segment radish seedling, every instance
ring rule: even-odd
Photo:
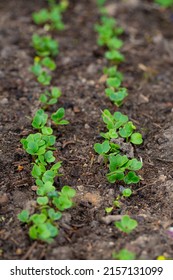
[[[42,129],[45,125],[46,124],[48,119],[48,115],[45,113],[43,109],[39,109],[36,113],[33,119],[32,124],[33,128],[40,129]]]
[[[129,234],[130,233],[136,228],[138,224],[136,220],[132,219],[127,215],[124,215],[121,220],[122,221],[118,221],[113,224],[119,229],[119,230],[124,232],[125,233]]]
[[[49,36],[40,36],[36,34],[34,34],[32,38],[32,43],[35,50],[38,56],[44,57],[51,56],[55,56],[57,55],[59,51],[58,49],[58,45],[57,41],[56,41]]]
[[[129,121],[127,116],[119,112],[115,112],[113,115],[108,111],[110,110],[105,109],[102,114],[102,118],[105,124],[107,125],[108,133],[104,134],[102,132],[101,136],[105,137],[103,138],[112,139],[117,138],[117,135],[121,137],[132,143],[138,145],[142,143],[143,142],[142,135],[139,133],[134,133],[134,130],[136,130],[136,128],[133,123],[134,122]],[[114,137],[113,131],[117,134],[115,134],[116,137]],[[113,137],[111,137],[111,133],[112,135]]]
[[[136,257],[134,253],[126,249],[121,249],[118,253],[114,253],[112,254],[112,258],[118,260],[135,260]]]
[[[112,50],[105,52],[105,58],[107,58],[107,59],[116,63],[123,62],[125,59],[124,55],[122,55],[119,51],[115,50]]]
[[[119,88],[116,90],[112,88],[106,88],[105,91],[106,96],[108,96],[111,101],[113,101],[116,106],[119,107],[123,104],[124,99],[128,96],[127,89],[125,88]]]
[[[155,0],[155,2],[161,6],[168,8],[169,7],[173,6],[173,0]]]
[[[49,85],[51,81],[52,77],[50,74],[50,71],[54,71],[56,69],[56,65],[55,63],[52,59],[48,57],[44,57],[43,59],[39,59],[39,61],[35,61],[33,66],[30,69],[33,74],[37,77],[38,82],[44,85]]]
[[[109,157],[110,165],[109,163],[109,168],[110,172],[107,174],[107,178],[110,183],[116,183],[114,182],[123,180],[126,184],[130,184],[137,183],[140,181],[140,177],[136,175],[134,171],[140,170],[142,167],[142,163],[136,159],[135,158],[130,160],[128,158],[126,155],[122,156],[119,154],[115,155],[110,155]],[[127,172],[129,170],[130,170],[128,173]]]
[[[57,103],[59,98],[61,95],[62,94],[60,89],[56,87],[52,87],[51,91],[50,92],[47,90],[42,94],[41,94],[39,99],[42,103],[46,105],[46,106],[55,104]]]
[[[107,68],[106,66],[103,70],[104,74],[105,74],[110,78],[118,78],[122,83],[123,79],[123,75],[122,73],[118,71],[116,66],[114,66]]]
[[[62,13],[67,9],[68,5],[68,1],[64,0],[57,4],[52,2],[50,5],[49,9],[42,9],[38,12],[33,13],[32,18],[33,16],[33,21],[37,24],[47,24],[47,26],[51,26],[47,29],[64,30],[64,24],[62,20]]]
[[[66,120],[64,119],[63,119],[65,115],[65,111],[64,108],[59,108],[56,112],[51,115],[51,118],[55,124],[60,125],[66,125],[70,123]]]

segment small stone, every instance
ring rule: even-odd
[[[94,64],[90,64],[87,69],[87,73],[90,74],[95,74],[97,71],[96,65]]]
[[[75,105],[73,109],[74,113],[80,113],[82,111],[76,106]]]
[[[6,204],[8,201],[9,200],[7,194],[3,194],[1,195],[0,196],[0,205]]]
[[[87,124],[85,124],[84,128],[86,129],[90,129],[90,126]]]
[[[83,185],[79,185],[78,187],[77,185],[77,189],[82,192],[84,190],[84,186]]]
[[[1,105],[7,105],[8,103],[8,99],[4,97],[0,102]]]
[[[95,82],[93,80],[89,80],[88,83],[88,85],[93,86],[95,85]]]
[[[34,185],[34,186],[31,187],[32,192],[33,191],[37,191],[38,187]]]
[[[17,256],[18,255],[21,255],[23,253],[22,249],[18,248],[16,251]]]

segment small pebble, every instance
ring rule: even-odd
[[[0,197],[0,205],[6,204],[8,201],[9,200],[7,194],[2,194]]]
[[[8,103],[8,99],[4,97],[0,102],[1,105],[7,105]]]
[[[86,129],[90,129],[90,126],[87,124],[85,124],[84,128]]]

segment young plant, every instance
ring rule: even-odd
[[[138,224],[136,220],[132,219],[127,215],[124,215],[121,220],[122,221],[118,221],[113,224],[119,229],[119,230],[124,232],[125,233],[129,234],[130,233],[136,228]]]
[[[66,125],[70,123],[67,121],[68,120],[63,119],[65,115],[65,111],[64,108],[59,108],[56,112],[51,115],[51,118],[53,122],[57,125]]]
[[[117,70],[117,66],[113,66],[111,67],[105,67],[103,70],[103,72],[106,76],[107,75],[108,78],[116,78],[120,80],[122,84],[124,77],[123,79],[123,74]]]
[[[120,107],[123,103],[124,99],[128,96],[127,89],[125,88],[120,88],[120,87],[116,89],[115,85],[114,87],[110,87],[105,89],[105,93],[107,97],[108,96],[111,101],[118,107]]]
[[[136,159],[135,158],[130,160],[128,158],[126,155],[122,156],[119,154],[115,155],[117,156],[111,155],[109,157],[109,162],[110,160],[109,168],[110,172],[107,174],[107,178],[110,183],[114,183],[117,181],[122,181],[122,180],[127,184],[134,184],[139,182],[140,181],[140,177],[136,175],[137,174],[133,171],[136,171],[142,168],[142,163]]]
[[[32,44],[38,56],[45,57],[49,56],[53,57],[57,55],[59,51],[58,46],[58,45],[57,41],[56,41],[49,36],[40,36],[36,34],[34,34],[32,38]]]
[[[62,13],[67,9],[68,5],[68,1],[64,0],[58,4],[57,5],[55,1],[51,1],[49,9],[42,9],[39,11],[32,14],[33,21],[37,24],[44,25],[42,24],[46,24],[46,29],[63,30],[64,30],[65,27],[63,22],[62,19]]]
[[[133,123],[134,122],[129,121],[128,116],[125,115],[120,112],[116,112],[112,115],[108,109],[105,109],[102,113],[102,118],[104,123],[106,124],[108,131],[107,133],[101,133],[101,137],[102,136],[106,139],[110,139],[108,140],[119,138],[117,137],[121,137],[123,138],[128,142],[130,142],[137,145],[142,144],[143,141],[142,136],[140,133],[137,133],[133,131],[137,129],[136,128]],[[113,133],[114,131],[114,135]]]
[[[46,106],[52,105],[57,103],[59,98],[61,95],[62,94],[60,89],[56,87],[52,87],[51,90],[51,91],[46,90],[43,94],[41,94],[39,99],[41,103],[42,103]]]
[[[118,253],[114,253],[112,254],[112,258],[118,260],[135,260],[136,256],[135,253],[132,252],[126,249],[121,249]]]
[[[108,50],[110,51],[106,51],[105,54],[105,58],[109,60],[110,61],[117,63],[123,62],[125,59],[124,55],[119,52],[121,51],[115,50]]]
[[[173,6],[173,0],[155,0],[155,3],[159,4],[159,5],[164,7],[167,8]]]
[[[40,133],[35,133],[37,134],[31,134],[26,138],[21,139],[21,143],[23,144],[23,148],[25,149],[28,154],[35,156],[35,155],[39,156],[40,155],[45,154],[47,149],[52,149],[52,147],[55,143],[56,139],[56,137],[52,135],[44,135]]]
[[[30,69],[33,74],[37,77],[38,82],[42,84],[43,85],[49,85],[51,81],[52,77],[50,74],[50,71],[54,71],[56,69],[56,65],[54,61],[51,58],[47,57],[42,58],[36,57],[34,62],[34,66],[33,64]]]

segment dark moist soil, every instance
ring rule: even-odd
[[[51,113],[61,106],[65,107],[70,124],[55,131],[57,138],[57,160],[62,160],[64,176],[56,181],[56,185],[59,190],[65,183],[75,188],[77,192],[74,208],[64,213],[63,218],[60,222],[60,234],[51,245],[31,241],[27,234],[27,226],[21,225],[16,216],[23,209],[34,210],[36,196],[31,187],[35,184],[30,175],[31,167],[31,159],[23,150],[19,140],[33,131],[30,124],[35,111],[39,108],[38,97],[42,90],[28,69],[33,62],[34,52],[30,45],[33,32],[42,32],[41,28],[34,25],[31,19],[31,13],[46,5],[45,1],[0,0],[0,107],[0,130],[1,134],[0,143],[0,164],[1,178],[0,183],[1,227],[0,231],[1,241],[0,250],[2,259],[111,259],[112,252],[125,248],[135,252],[138,259],[156,259],[160,254],[173,259],[173,239],[168,235],[167,230],[173,223],[173,59],[173,15],[171,11],[160,9],[150,1],[134,0],[124,1],[113,1],[108,3],[108,8],[111,13],[125,30],[123,37],[125,42],[123,52],[127,60],[119,67],[125,75],[124,85],[129,89],[129,96],[120,111],[128,115],[142,133],[144,138],[144,144],[135,149],[135,155],[143,160],[144,166],[140,174],[143,179],[139,185],[133,186],[134,194],[131,198],[122,201],[122,208],[116,210],[106,218],[105,207],[111,206],[114,199],[119,193],[120,184],[109,184],[105,177],[107,170],[105,166],[98,162],[98,157],[93,150],[93,143],[100,141],[99,132],[105,130],[101,118],[101,110],[108,108],[113,112],[118,109],[104,96],[104,89],[102,69],[107,63],[103,57],[104,51],[96,45],[96,36],[93,27],[99,18],[94,0],[80,1],[71,1],[70,7],[64,16],[66,30],[62,32],[57,32],[53,34],[60,44],[60,54],[57,58],[57,69],[54,75],[53,84],[61,87],[63,94],[58,104],[50,109]],[[139,225],[135,231],[128,235],[123,234],[114,227],[113,222],[118,216],[127,213],[138,221]],[[20,166],[24,167],[22,171],[18,170]]]

